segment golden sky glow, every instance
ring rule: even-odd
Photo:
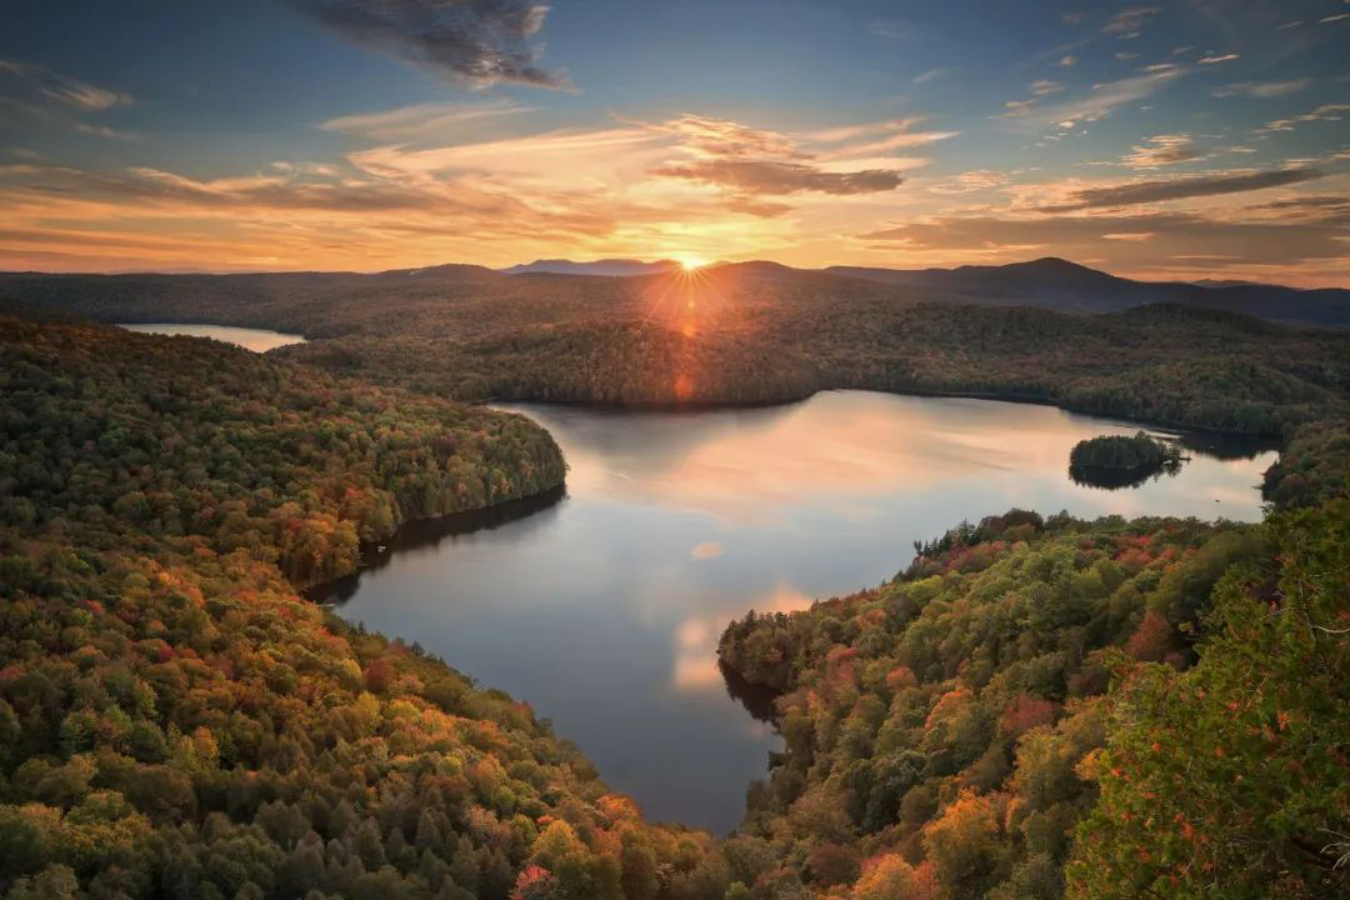
[[[898,268],[1008,262],[1052,254],[1136,278],[1256,278],[1305,285],[1350,284],[1350,149],[1343,130],[1347,16],[1292,14],[1315,0],[1270,4],[1214,0],[1210,14],[1150,7],[1128,17],[1025,8],[1014,23],[948,17],[937,7],[902,22],[883,4],[789,5],[780,23],[757,20],[750,6],[696,2],[662,34],[612,8],[566,3],[525,16],[505,43],[436,41],[391,20],[375,36],[273,10],[181,12],[208,21],[184,33],[182,53],[209,56],[169,63],[147,48],[110,59],[93,53],[95,35],[38,29],[0,41],[0,268],[75,271],[381,270],[463,261],[498,267],[549,257],[777,261],[805,268],[847,263]],[[236,83],[251,73],[228,52],[232,22],[240,47],[269,53],[251,88]],[[803,58],[831,64],[814,82],[804,74]],[[682,59],[664,54],[675,46],[705,48]]]

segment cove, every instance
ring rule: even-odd
[[[1187,443],[1190,460],[1178,473],[1117,491],[1076,484],[1068,475],[1068,454],[1077,441],[1100,434],[1133,434],[1138,426],[1028,404],[841,391],[784,406],[687,412],[629,412],[537,405],[504,406],[537,420],[557,438],[571,467],[565,490],[493,511],[407,527],[369,569],[321,593],[345,618],[427,649],[485,686],[506,690],[552,721],[558,734],[577,743],[612,787],[633,796],[647,815],[725,832],[739,823],[745,790],[781,746],[759,703],[725,681],[714,654],[724,624],[748,611],[788,611],[886,581],[911,560],[913,541],[933,538],[961,522],[1019,507],[1083,517],[1165,515],[1257,521],[1261,518],[1260,477],[1277,456],[1271,445],[1230,446],[1217,441]]]
[[[119,324],[118,327],[137,332],[173,336],[185,336],[209,338],[232,344],[254,352],[261,353],[280,347],[307,342],[303,336],[262,329],[206,324],[145,323],[141,324]]]

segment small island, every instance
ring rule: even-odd
[[[1069,471],[1072,479],[1077,483],[1112,489],[1138,485],[1151,478],[1165,474],[1176,474],[1186,458],[1176,444],[1154,437],[1142,430],[1133,435],[1104,435],[1081,441],[1071,450]]]

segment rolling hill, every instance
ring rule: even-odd
[[[1003,305],[1029,305],[1072,312],[1111,312],[1152,303],[1174,303],[1224,310],[1280,322],[1335,327],[1350,325],[1350,290],[1332,288],[1305,290],[1275,285],[1224,282],[1212,284],[1133,281],[1053,257],[1001,266],[964,266],[953,269],[904,270],[855,267],[829,267],[830,273],[897,286],[950,292],[968,302]]]

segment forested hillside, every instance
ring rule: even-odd
[[[768,782],[752,791],[745,833],[727,845],[755,863],[737,872],[755,896],[775,896],[785,882],[820,897],[846,884],[853,900],[900,898],[1240,898],[1342,896],[1350,887],[1350,873],[1338,863],[1350,847],[1350,716],[1350,582],[1350,505],[1340,498],[1320,510],[1281,514],[1261,526],[1206,525],[1168,520],[1082,522],[1013,511],[924,546],[906,572],[878,590],[817,604],[806,613],[745,618],[726,629],[720,649],[722,661],[751,682],[779,688],[778,723],[788,746]]]
[[[560,452],[546,431],[518,417],[333,378],[312,368],[279,363],[217,342],[138,335],[115,328],[43,325],[0,318],[0,384],[6,397],[0,420],[0,476],[6,488],[0,507],[6,525],[38,532],[78,523],[98,536],[99,544],[165,542],[180,548],[195,541],[219,553],[244,548],[274,559],[293,583],[306,585],[352,572],[360,543],[387,538],[402,521],[474,509],[560,485],[565,471]]]
[[[479,506],[559,484],[562,460],[548,435],[524,419],[361,385],[210,342],[142,336],[102,327],[36,324],[0,319],[0,670],[0,891],[9,898],[138,897],[217,898],[504,898],[509,895],[623,898],[722,896],[720,858],[707,835],[649,827],[629,802],[608,792],[586,761],[520,704],[399,643],[355,631],[297,594],[297,586],[351,570],[359,540],[384,536],[402,519]]]
[[[757,305],[723,309],[724,330],[608,320],[572,294],[561,326],[521,325],[542,307],[502,308],[490,293],[465,301],[482,313],[367,314],[393,330],[260,357],[219,344],[83,325],[0,318],[0,891],[8,899],[86,897],[720,900],[1206,897],[1321,897],[1345,893],[1350,809],[1350,681],[1344,340],[1207,312],[1156,307],[1098,319],[873,299],[869,316],[833,315],[809,293],[774,293],[766,273]],[[788,616],[748,616],[725,632],[722,661],[749,682],[780,691],[776,721],[787,743],[767,782],[751,789],[745,826],[729,839],[647,823],[628,800],[609,793],[586,761],[522,705],[410,647],[356,631],[297,595],[297,588],[351,572],[362,542],[384,538],[402,521],[523,497],[558,485],[565,471],[555,443],[529,421],[398,388],[450,376],[456,359],[467,368],[447,393],[578,391],[645,390],[675,372],[693,399],[701,377],[814,391],[822,374],[863,386],[1014,394],[1238,431],[1285,432],[1286,454],[1266,477],[1277,514],[1257,527],[1160,519],[1080,521],[1013,510],[919,546],[908,569],[885,586]],[[394,367],[382,387],[290,361],[296,355],[344,372],[371,372],[366,361],[325,357],[367,346]],[[431,324],[462,325],[468,339],[435,337]]]
[[[1182,426],[1281,436],[1304,421],[1347,409],[1350,386],[1350,343],[1340,331],[1295,330],[1235,314],[1189,306],[1155,305],[1091,317],[1031,308],[967,305],[959,295],[755,263],[644,277],[508,276],[475,267],[450,267],[366,276],[327,274],[232,276],[13,276],[0,280],[0,309],[118,321],[212,322],[301,332],[315,341],[275,352],[340,373],[463,399],[549,400],[621,405],[755,403],[799,399],[826,388],[963,393],[1036,400],[1076,410]]]

